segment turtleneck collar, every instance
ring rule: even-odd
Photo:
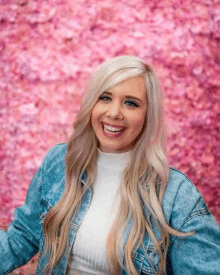
[[[102,151],[98,148],[97,147],[98,151],[98,161],[109,165],[113,164],[113,165],[117,164],[121,165],[125,164],[129,161],[130,155],[132,150],[126,152],[118,153],[107,153]]]

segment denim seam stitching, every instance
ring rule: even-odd
[[[203,215],[209,215],[210,213],[205,209],[198,209],[200,210],[195,210],[190,216],[189,218],[188,216],[188,218],[184,224],[188,222],[190,220],[196,217]]]

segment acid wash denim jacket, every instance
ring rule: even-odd
[[[171,244],[168,251],[167,260],[167,274],[184,275],[216,275],[220,274],[220,228],[204,202],[203,198],[192,182],[182,173],[176,169],[170,168],[170,174],[162,205],[166,221],[169,225],[177,230],[185,232],[195,230],[196,234],[185,238],[181,237],[171,236]],[[7,274],[16,268],[25,264],[39,251],[38,263],[37,267],[36,274],[44,274],[42,270],[46,262],[46,257],[42,258],[42,253],[44,241],[44,237],[42,227],[44,218],[47,213],[61,198],[64,191],[65,165],[64,158],[66,151],[66,144],[62,143],[55,146],[48,152],[43,162],[31,181],[24,204],[15,210],[14,215],[14,220],[9,226],[7,232],[0,230],[0,275]],[[159,260],[157,252],[153,255],[154,244],[146,231],[143,243],[135,252],[133,256],[133,261],[138,274],[157,274]],[[57,275],[65,275],[67,268],[67,260],[79,227],[83,219],[90,204],[92,196],[92,191],[90,187],[84,195],[82,203],[77,214],[70,224],[70,235],[69,248],[60,259],[51,273]],[[131,225],[131,220],[125,232],[124,243],[127,239]],[[144,205],[145,217],[150,220],[151,216]],[[84,172],[81,182],[85,184],[87,174]],[[154,231],[158,238],[158,232],[153,224]],[[124,268],[121,274],[126,275],[124,259]],[[153,262],[154,270],[149,262],[149,258]],[[145,249],[148,255],[146,256],[144,251]]]

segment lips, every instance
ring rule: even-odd
[[[108,138],[112,139],[113,138],[118,138],[123,135],[124,135],[125,130],[126,131],[124,126],[122,130],[112,131],[108,128],[111,127],[103,124],[102,124],[102,131],[103,135],[107,137]],[[114,129],[116,129],[115,127]]]

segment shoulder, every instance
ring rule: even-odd
[[[164,195],[163,202],[163,208],[166,219],[171,225],[177,229],[180,229],[187,221],[189,219],[195,215],[204,214],[209,214],[210,212],[204,201],[203,197],[196,187],[189,179],[185,174],[178,170],[170,166],[169,171],[169,177]]]
[[[182,198],[184,202],[186,197],[190,200],[194,200],[198,199],[201,195],[200,193],[192,181],[182,172],[170,166],[169,171],[169,176],[166,188],[166,195],[168,195],[174,199],[177,200],[175,199],[181,200],[181,198]]]
[[[42,169],[43,173],[48,172],[48,170],[52,170],[57,166],[61,165],[61,166],[64,170],[64,164],[66,151],[67,149],[67,144],[65,143],[59,143],[52,147],[46,154],[44,158],[41,167],[42,165]]]
[[[186,195],[188,195],[189,197],[189,193],[190,191],[190,197],[191,199],[195,199],[202,195],[200,193],[192,181],[182,172],[177,169],[170,167],[169,170],[169,176],[166,188],[166,192],[176,196],[177,195],[181,193],[181,196]]]
[[[46,163],[48,162],[52,162],[62,160],[65,156],[67,148],[67,144],[65,143],[58,143],[49,150],[44,158],[44,161],[42,161]]]

